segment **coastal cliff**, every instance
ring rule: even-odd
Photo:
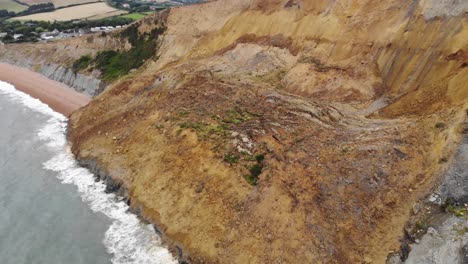
[[[78,72],[72,69],[72,63],[81,56],[88,55],[94,55],[98,52],[105,49],[123,49],[128,48],[128,43],[117,38],[94,35],[83,38],[71,39],[54,43],[24,44],[20,44],[0,46],[0,62],[7,63],[26,68],[33,71],[41,74],[53,80],[66,84],[79,92],[87,95],[94,96],[100,93],[106,88],[107,84],[101,80],[101,73],[97,70],[89,72],[85,71]]]
[[[418,201],[428,196],[441,181],[462,138],[468,107],[468,6],[466,1],[404,0],[377,1],[219,0],[197,5],[175,8],[135,23],[138,33],[134,40],[152,38],[154,30],[164,29],[151,57],[138,69],[115,80],[87,106],[74,113],[70,119],[69,136],[73,152],[82,163],[104,173],[112,191],[120,190],[128,197],[131,207],[156,226],[183,260],[194,263],[385,263],[388,257],[400,252],[399,259],[408,256],[401,244],[407,235],[404,230]],[[96,51],[86,50],[86,41],[78,39],[80,54],[59,53],[52,61],[69,64],[85,54],[96,55]],[[45,46],[29,46],[32,55],[14,55],[15,58],[32,57],[68,44],[59,42]],[[20,48],[7,46],[0,59]],[[130,40],[119,42],[127,51]],[[101,50],[113,48],[97,45]]]

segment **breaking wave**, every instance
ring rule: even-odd
[[[44,168],[57,173],[57,177],[62,183],[75,185],[83,201],[88,204],[93,211],[102,213],[111,219],[112,223],[107,231],[103,242],[112,257],[111,262],[117,264],[156,264],[177,263],[168,250],[161,245],[160,239],[154,231],[151,225],[142,223],[134,214],[130,213],[128,205],[119,197],[114,194],[105,193],[106,186],[101,182],[96,182],[93,174],[88,170],[79,166],[73,156],[68,146],[65,134],[67,125],[67,118],[61,114],[54,111],[41,101],[15,89],[13,85],[0,81],[0,93],[7,95],[13,100],[21,103],[27,107],[50,117],[45,126],[38,131],[38,135],[56,155],[43,164]]]

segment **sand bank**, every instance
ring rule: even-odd
[[[27,69],[18,67],[13,65],[0,62],[0,81],[8,82],[13,85],[19,90],[28,94],[40,100],[48,105],[56,111],[68,116],[77,109],[89,103],[91,99],[90,97],[75,91],[64,84],[51,80],[40,74]]]

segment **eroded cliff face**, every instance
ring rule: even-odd
[[[399,251],[404,227],[414,203],[429,194],[450,161],[461,137],[461,125],[467,117],[468,89],[468,22],[466,1],[338,1],[259,0],[219,1],[172,9],[167,15],[147,18],[138,25],[142,34],[163,22],[168,28],[154,58],[137,71],[114,83],[87,106],[72,115],[69,134],[74,153],[82,160],[94,160],[128,191],[132,206],[157,225],[167,238],[193,263],[384,263],[389,253]]]
[[[0,46],[0,61],[23,67],[39,73],[53,80],[64,83],[73,88],[79,92],[92,96],[97,95],[105,89],[107,84],[101,80],[101,73],[97,70],[76,72],[71,68],[74,61],[82,56],[93,56],[98,52],[102,50],[112,49],[116,50],[123,49],[127,49],[129,45],[124,39],[112,36],[102,36],[97,34],[81,38],[67,40],[54,43],[28,44],[20,44]]]

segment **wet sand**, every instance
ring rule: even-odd
[[[54,110],[67,116],[69,116],[74,111],[89,103],[91,99],[90,97],[75,91],[71,88],[61,83],[51,80],[40,74],[27,69],[0,62],[0,80],[12,84],[17,89],[28,94],[33,97],[38,99],[50,106]]]

